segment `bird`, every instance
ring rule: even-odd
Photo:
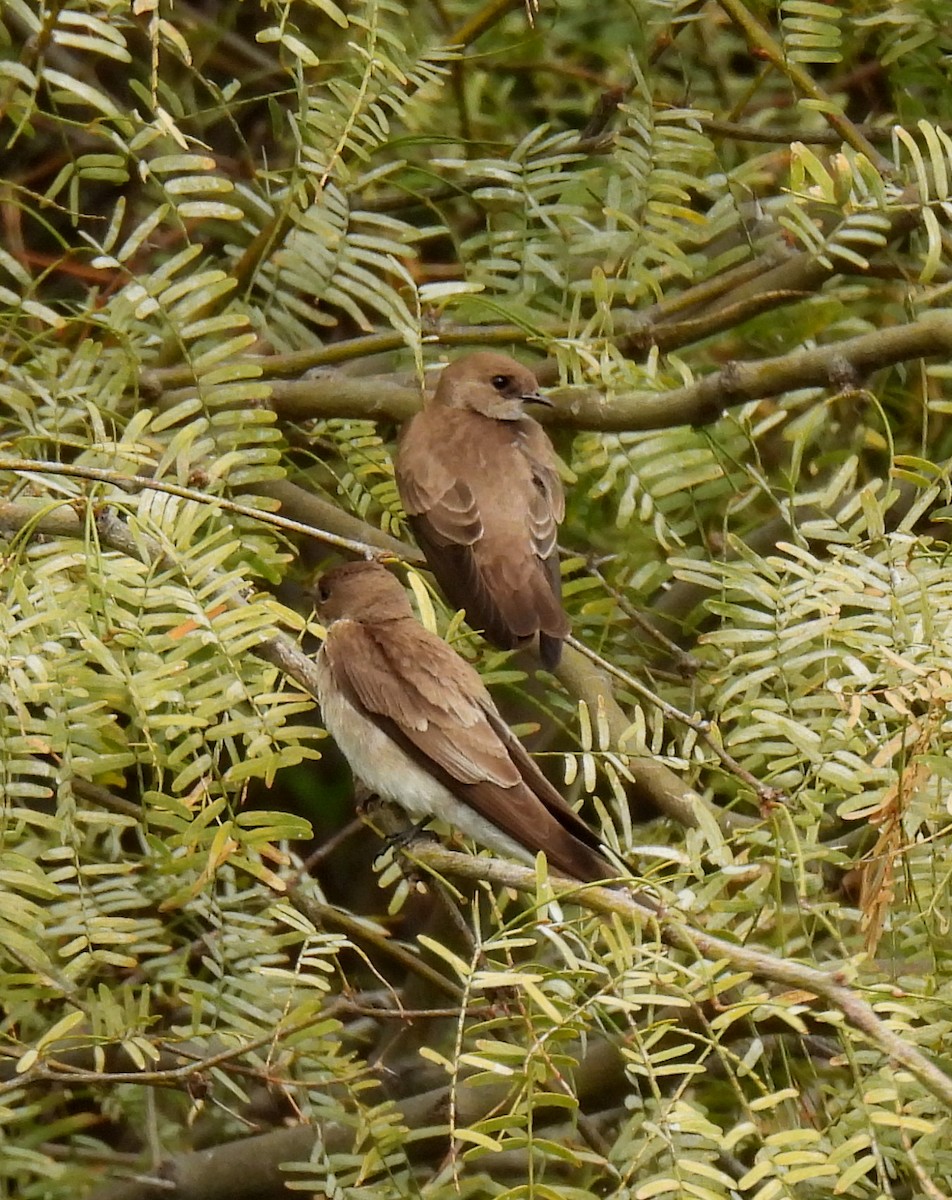
[[[497,352],[477,352],[460,357],[442,370],[433,399],[407,423],[399,438],[395,462],[396,483],[412,531],[442,591],[455,607],[465,609],[468,623],[500,649],[513,649],[537,640],[542,665],[555,669],[571,624],[562,606],[557,534],[566,509],[556,455],[542,427],[524,411],[527,404],[552,405],[539,391],[535,375],[525,366]]]
[[[530,865],[541,849],[552,871],[584,883],[615,878],[620,872],[605,857],[599,838],[551,784],[504,721],[476,670],[439,637],[424,628],[415,617],[402,584],[380,563],[374,560],[345,563],[325,571],[314,587],[316,611],[327,633],[316,657],[316,690],[326,728],[348,761],[356,778],[372,793],[397,804],[416,821],[439,818],[485,847]]]

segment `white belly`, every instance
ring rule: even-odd
[[[326,730],[334,739],[350,765],[354,774],[373,793],[400,806],[416,821],[434,818],[465,834],[481,845],[531,865],[534,856],[514,840],[457,798],[441,783],[423,769],[381,730],[351,704],[336,687],[330,685],[330,674],[322,649],[316,657],[318,694]]]

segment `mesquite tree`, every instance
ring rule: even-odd
[[[951,1188],[946,951],[952,855],[952,572],[948,564],[952,240],[952,92],[943,8],[923,0],[556,3],[290,0],[168,4],[161,0],[6,0],[0,27],[0,1197],[331,1196],[939,1196]],[[386,850],[353,814],[350,781],[320,728],[310,659],[320,636],[304,587],[321,564],[368,552],[388,554],[425,622],[474,663],[542,765],[661,905],[653,914],[619,891],[578,889],[448,839]],[[391,469],[396,428],[420,403],[433,366],[471,347],[498,347],[532,365],[555,404],[545,421],[564,462],[568,504],[560,568],[574,635],[556,675],[485,645],[441,599],[406,528]]]

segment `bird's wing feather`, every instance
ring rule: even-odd
[[[599,846],[599,840],[594,832],[543,774],[523,745],[504,721],[493,705],[487,712],[487,719],[505,745],[510,758],[519,772],[523,780],[562,827],[585,844],[593,848]]]
[[[516,784],[521,776],[501,739],[489,723],[479,700],[486,694],[476,674],[443,642],[409,618],[405,621],[389,622],[382,637],[375,628],[348,621],[334,623],[323,648],[335,679],[350,700],[372,720],[389,722],[389,732],[399,731],[401,744],[413,743],[428,766],[435,766],[460,785],[486,781],[506,788]]]
[[[432,539],[442,544],[470,546],[483,535],[483,527],[475,497],[467,483],[445,465],[445,439],[433,425],[429,412],[425,410],[412,419],[400,440],[395,466],[398,486],[405,510],[410,518],[416,518],[429,532]]]
[[[533,420],[522,421],[519,436],[519,448],[529,468],[534,489],[528,512],[530,529],[536,554],[543,560],[548,560],[556,550],[558,528],[565,516],[565,499],[555,454],[542,428]]]

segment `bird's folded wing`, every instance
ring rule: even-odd
[[[512,530],[508,539],[485,537],[474,548],[473,555],[477,579],[491,581],[487,599],[496,621],[518,638],[532,636],[537,630],[561,638],[568,636],[569,624],[561,604],[561,588],[557,544],[558,526],[547,494],[532,487],[526,496],[526,504],[518,529]],[[506,487],[502,485],[487,503],[488,510],[482,513],[487,529],[511,530],[510,517],[506,510],[510,500]]]
[[[503,648],[514,648],[521,633],[532,633],[534,625],[523,631],[513,629],[506,613],[502,612],[497,596],[488,585],[473,547],[441,539],[425,517],[413,517],[410,522],[412,530],[428,564],[452,607],[466,608],[468,622],[472,627],[483,632],[491,641]]]
[[[396,466],[397,483],[407,515],[422,523],[430,539],[443,544],[471,546],[483,533],[483,528],[474,494],[468,485],[442,463],[439,447],[431,445],[432,438],[428,427],[424,422],[426,414],[421,414],[411,424],[400,443]]]
[[[496,566],[485,564],[484,521],[472,489],[433,460],[424,461],[416,440],[408,438],[402,447],[397,469],[398,487],[415,536],[427,560],[452,605],[466,608],[469,622],[500,646],[515,647],[520,637],[531,636],[537,626],[532,603],[519,595],[525,591],[525,569],[533,560],[520,561],[516,580],[510,583]],[[512,503],[505,490],[506,503]]]
[[[505,745],[510,758],[525,783],[562,827],[583,843],[593,848],[600,846],[600,840],[588,824],[581,818],[543,774],[524,747],[493,706],[487,718]]]
[[[527,512],[528,526],[534,552],[537,558],[546,563],[557,550],[558,524],[548,500],[544,495],[536,493],[531,500]]]
[[[486,693],[474,672],[442,641],[411,621],[391,623],[384,636],[371,627],[348,621],[334,623],[323,649],[336,681],[352,704],[389,733],[421,765],[458,784],[469,785],[483,782],[512,788],[521,778],[504,745],[486,717],[480,701]]]
[[[526,422],[523,432],[521,446],[523,455],[528,465],[534,487],[534,494],[528,510],[529,523],[536,554],[543,560],[548,560],[556,549],[558,528],[565,516],[565,497],[554,452],[544,432],[537,424]]]

